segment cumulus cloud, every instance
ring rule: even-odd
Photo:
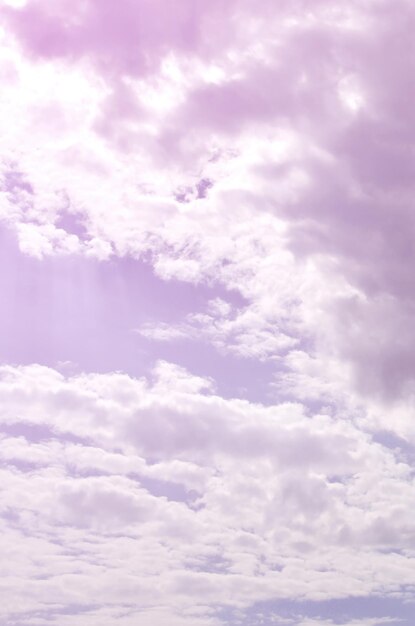
[[[412,585],[413,485],[412,468],[349,421],[323,414],[307,415],[302,405],[285,404],[267,407],[238,400],[224,400],[214,394],[209,384],[170,364],[159,363],[150,378],[139,380],[115,374],[68,377],[43,367],[3,368],[0,388],[2,435],[0,447],[3,464],[0,481],[6,486],[1,501],[3,520],[2,543],[9,557],[4,580],[13,608],[3,606],[4,620],[14,612],[18,623],[32,623],[25,615],[35,608],[59,624],[60,609],[47,605],[51,593],[64,614],[76,604],[93,624],[91,597],[105,603],[104,620],[123,608],[166,606],[178,624],[187,622],[178,615],[200,605],[200,624],[210,624],[214,605],[239,606],[242,610],[263,599],[304,597],[317,599],[396,591],[396,576]],[[27,589],[23,605],[17,604],[16,574]],[[43,426],[36,443],[28,434],[30,425]]]
[[[254,18],[251,2],[230,3],[226,11],[216,3],[196,8],[191,2],[161,11],[158,3],[92,3],[58,4],[31,1],[19,7],[5,6],[1,9],[10,29],[3,33],[2,65],[9,96],[2,101],[4,120],[17,107],[20,119],[12,129],[5,129],[3,214],[6,221],[15,224],[22,251],[38,257],[53,254],[85,254],[103,260],[114,254],[139,256],[150,253],[158,276],[196,282],[217,280],[244,292],[253,303],[240,325],[248,326],[238,350],[261,357],[280,351],[277,323],[264,332],[269,305],[278,318],[281,310],[294,323],[300,318],[302,333],[318,339],[317,349],[353,365],[357,392],[394,401],[403,393],[412,393],[413,371],[410,334],[396,341],[411,319],[411,142],[412,113],[407,103],[406,77],[409,73],[411,7],[403,1],[396,10],[387,2],[327,6],[326,2],[313,3],[313,9],[304,13],[302,3],[280,2],[278,16],[270,19],[271,7],[264,3],[263,14]],[[62,212],[77,217],[82,228],[73,234],[60,227]],[[232,37],[222,35],[231,23]]]
[[[0,136],[0,226],[16,237],[24,267],[46,268],[50,258],[77,259],[80,281],[85,267],[115,267],[122,284],[122,259],[150,265],[159,311],[122,328],[137,343],[136,360],[147,377],[136,377],[124,345],[119,371],[81,372],[67,376],[51,366],[46,345],[38,364],[26,358],[7,364],[7,323],[0,344],[0,406],[2,474],[2,545],[6,567],[3,619],[11,626],[48,623],[192,625],[249,624],[248,608],[269,600],[311,601],[376,594],[408,599],[413,591],[413,403],[415,391],[413,242],[414,116],[412,97],[414,7],[407,0],[315,1],[294,0],[217,2],[133,0],[6,0],[0,3]],[[203,360],[216,350],[218,379],[243,362],[249,373],[243,383],[254,388],[266,365],[271,379],[259,403],[219,395],[220,383]],[[189,301],[184,308],[170,295],[158,296],[157,280],[176,287],[182,281],[209,295],[203,304]],[[371,626],[388,621],[349,614],[343,620],[323,618],[317,623]],[[170,356],[172,349],[200,353],[194,373]],[[299,609],[286,619],[275,606],[272,615],[299,626],[318,624]],[[114,282],[112,310],[121,310],[129,294]],[[18,288],[41,298],[23,268]],[[63,262],[56,273],[64,295],[68,279]],[[57,361],[77,361],[77,347],[69,354],[64,346]],[[98,270],[87,284],[105,282]],[[148,288],[137,274],[138,291]],[[119,316],[111,328],[117,338]],[[12,257],[3,253],[5,267]]]

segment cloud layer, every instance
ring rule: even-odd
[[[412,322],[415,303],[413,189],[414,167],[413,48],[414,6],[407,0],[312,0],[251,1],[145,0],[3,0],[0,4],[0,215],[2,308],[0,312],[2,503],[2,546],[5,556],[3,623],[9,626],[75,623],[87,625],[254,626],[265,624],[373,626],[406,616],[403,606],[365,614],[353,602],[367,596],[398,602],[413,601],[413,496],[415,360]],[[337,598],[347,601],[342,615],[310,608]]]
[[[338,597],[392,593],[405,599],[415,581],[413,574],[413,475],[411,466],[347,420],[307,414],[303,405],[288,403],[266,407],[239,400],[224,400],[211,392],[211,383],[161,361],[153,372],[152,381],[133,379],[122,374],[65,376],[44,367],[2,368],[0,389],[2,434],[0,447],[3,462],[2,481],[7,487],[2,498],[2,553],[7,554],[3,583],[9,603],[2,607],[4,618],[20,624],[68,620],[74,604],[86,623],[143,623],[166,606],[173,623],[220,623],[219,607],[245,612],[255,602],[283,599],[323,600]],[[24,587],[24,602],[18,601]]]

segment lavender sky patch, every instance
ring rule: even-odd
[[[409,0],[261,0],[209,0],[0,0],[0,625],[9,626],[412,626],[415,622],[415,419],[415,277],[415,160],[415,5]]]

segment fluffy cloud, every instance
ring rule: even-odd
[[[21,253],[43,268],[48,257],[73,258],[107,268],[114,258],[132,258],[152,266],[156,280],[191,283],[211,289],[207,306],[134,324],[139,336],[161,351],[185,340],[194,352],[213,346],[227,368],[243,359],[254,375],[266,363],[273,379],[262,404],[218,395],[218,381],[161,359],[147,379],[121,373],[85,373],[67,377],[45,365],[2,365],[0,385],[3,546],[6,565],[4,619],[11,626],[52,623],[116,624],[155,624],[211,626],[247,620],[246,608],[270,599],[313,600],[387,593],[407,599],[413,589],[413,410],[415,372],[413,332],[413,112],[411,88],[414,10],[407,0],[372,0],[340,2],[291,0],[255,4],[252,0],[196,2],[57,0],[8,0],[0,3],[0,73],[3,89],[0,98],[0,221],[18,241]],[[316,620],[293,616],[291,623],[312,625]],[[346,625],[376,624],[349,616]],[[166,297],[166,312],[180,308]],[[136,358],[152,361],[145,351]]]
[[[361,394],[395,402],[402,394],[413,394],[412,340],[409,331],[412,307],[411,267],[411,110],[407,103],[406,75],[410,73],[409,61],[411,7],[402,1],[394,10],[389,2],[328,6],[321,1],[305,14],[301,3],[279,3],[278,19],[270,19],[268,5],[254,19],[251,2],[231,3],[225,10],[216,3],[196,9],[191,3],[161,11],[158,3],[122,4],[115,10],[110,3],[74,3],[69,14],[65,1],[53,6],[32,1],[19,8],[2,7],[9,31],[3,33],[2,66],[8,95],[2,102],[4,120],[19,110],[19,120],[13,128],[5,128],[2,212],[8,223],[15,223],[22,250],[36,256],[83,253],[103,260],[114,254],[139,256],[150,253],[154,269],[163,278],[191,281],[214,280],[241,291],[253,305],[238,322],[236,351],[262,358],[278,353],[286,340],[278,332],[282,314],[327,359],[335,357],[353,366],[351,385]],[[228,323],[217,331],[216,343],[230,349]],[[61,226],[69,215],[76,225],[74,232]],[[198,318],[197,325],[211,326],[211,320]],[[232,37],[222,36],[232,22]]]
[[[229,605],[243,610],[256,602],[277,597],[317,599],[397,591],[397,580],[413,584],[411,546],[413,539],[413,478],[410,466],[349,421],[324,414],[309,416],[301,405],[289,404],[267,407],[237,400],[224,400],[213,394],[209,384],[170,364],[159,363],[150,380],[137,380],[121,375],[85,375],[69,378],[43,367],[3,368],[0,392],[3,435],[0,444],[3,466],[0,481],[6,486],[1,501],[3,520],[2,544],[8,556],[4,582],[9,599],[2,612],[9,623],[30,624],[29,613],[36,609],[41,625],[43,612],[55,624],[75,605],[92,624],[97,618],[90,600],[102,607],[104,621],[126,608],[120,623],[133,623],[137,602],[144,611],[163,606],[179,624],[187,624],[184,612],[200,607],[200,624],[221,623],[212,606]],[[22,584],[26,588],[24,604],[16,602]]]

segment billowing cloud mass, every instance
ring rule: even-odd
[[[53,0],[4,0],[0,1],[0,426],[1,624],[5,626],[350,626],[413,625],[415,610],[415,421],[415,334],[412,327],[415,308],[415,149],[415,5],[408,0],[229,0]]]

